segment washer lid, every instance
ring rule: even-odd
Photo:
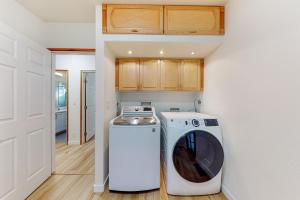
[[[128,117],[120,116],[114,120],[113,123],[115,125],[154,125],[158,122],[157,121],[154,117]]]
[[[218,139],[214,136],[208,132],[200,130],[194,130],[187,133],[179,139],[175,145],[173,152],[173,160],[174,166],[180,176],[189,181],[197,183],[205,182],[210,180],[218,174],[222,168],[223,163],[224,159],[224,154],[222,146]]]

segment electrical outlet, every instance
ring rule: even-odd
[[[170,112],[179,112],[180,110],[180,108],[170,108]]]

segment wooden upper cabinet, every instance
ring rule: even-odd
[[[116,62],[116,87],[118,87],[119,91],[202,91],[204,87],[204,60],[202,59],[195,60],[195,59],[190,60],[172,59],[152,59],[148,58],[134,59],[129,58],[127,59],[118,59]]]
[[[103,5],[103,10],[104,16],[106,13],[106,19],[102,20],[107,27],[103,27],[103,31],[109,33],[124,33],[129,34],[127,33],[158,34],[163,34],[163,6],[157,5]]]
[[[150,91],[160,90],[160,60],[156,59],[141,59],[140,62],[140,89],[143,90],[152,90]]]
[[[181,90],[186,91],[200,91],[201,89],[201,79],[200,60],[182,60],[181,64],[180,79],[180,86]]]
[[[180,68],[180,60],[161,60],[161,89],[164,90],[175,91],[179,90],[179,86],[180,78],[179,80]]]
[[[164,28],[165,34],[198,35],[215,35],[224,34],[224,7],[216,6],[165,6],[164,11]]]
[[[119,90],[122,91],[131,91],[138,90],[139,88],[139,60],[137,59],[120,59],[119,62]]]

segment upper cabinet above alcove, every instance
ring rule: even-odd
[[[148,34],[163,35],[161,34],[170,35],[224,35],[224,6],[209,6],[191,5],[187,6],[173,5],[156,5],[134,4],[104,4],[102,7],[102,29],[103,33],[114,34]]]

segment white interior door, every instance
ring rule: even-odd
[[[85,94],[85,119],[85,129],[86,141],[88,141],[94,136],[95,132],[95,72],[85,72],[85,90],[84,88]]]
[[[51,175],[51,76],[51,63],[50,52],[16,32],[12,29],[0,22],[0,124],[0,200],[17,199],[24,199],[40,185],[47,178]]]

